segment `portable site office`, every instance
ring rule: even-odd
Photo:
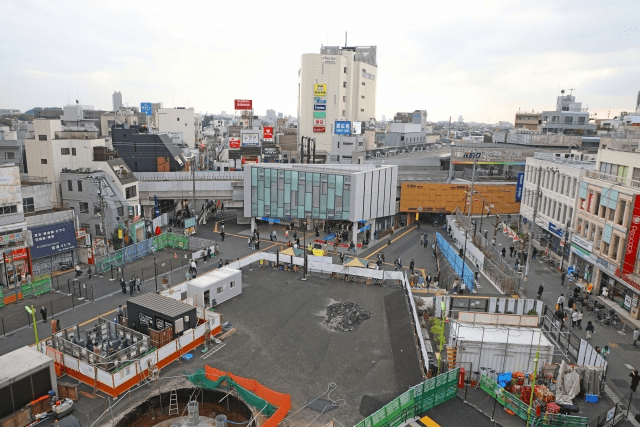
[[[182,332],[197,326],[197,322],[196,307],[155,293],[147,293],[131,299],[127,301],[128,328],[147,334],[149,334],[149,328],[153,329],[157,331],[161,331],[169,327],[173,327],[173,336],[174,338],[182,334]]]
[[[455,322],[450,325],[449,342],[449,347],[456,347],[456,366],[464,368],[469,372],[481,372],[480,368],[493,369],[496,373],[509,372],[530,372],[534,370],[536,353],[539,344],[540,348],[539,371],[544,365],[552,362],[554,347],[553,343],[549,341],[539,328],[513,327],[489,325],[477,325]]]
[[[226,267],[213,270],[196,278],[186,282],[187,288],[187,298],[194,298],[194,304],[199,307],[206,308],[213,306],[211,305],[219,304],[242,293],[242,277],[240,269],[238,270]]]

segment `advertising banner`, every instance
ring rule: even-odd
[[[351,134],[356,135],[358,135],[362,134],[362,122],[353,122],[352,125]]]
[[[324,97],[314,97],[314,103],[317,104],[326,104],[326,98]]]
[[[317,105],[314,105],[314,110],[319,111],[326,111],[326,105],[319,104],[315,104]]]
[[[315,84],[314,87],[314,96],[326,96],[327,92],[327,85],[325,84]]]
[[[326,118],[326,112],[314,112],[314,118]]]
[[[327,127],[321,126],[313,126],[313,131],[314,133],[325,132],[326,128]]]
[[[234,106],[235,110],[252,110],[252,100],[246,100],[236,99],[234,102]]]
[[[267,126],[266,125],[263,129],[263,139],[266,140],[272,140],[273,138],[273,127]]]
[[[314,119],[313,124],[316,126],[325,126],[325,119]]]
[[[141,105],[140,110],[143,113],[148,117],[152,115],[152,103],[146,102],[144,102],[139,105]]]
[[[622,268],[624,274],[628,274],[633,273],[637,257],[638,245],[640,237],[640,196],[636,195],[634,198],[634,203],[627,241],[624,258],[623,269]]]
[[[260,146],[260,141],[259,134],[257,133],[244,133],[246,134],[242,134],[242,145],[243,147],[254,146]]]
[[[35,259],[68,251],[76,248],[77,244],[74,223],[73,221],[59,223],[46,225],[32,228],[33,244],[31,247],[31,257]]]
[[[335,124],[335,134],[342,135],[350,135],[351,133],[351,122],[347,121],[336,121]]]
[[[518,174],[516,186],[515,201],[519,202],[521,201],[524,183],[524,177],[525,173],[523,172],[519,172]]]
[[[548,230],[552,233],[559,237],[563,237],[563,230],[554,224],[550,222],[549,222],[548,226]]]
[[[230,138],[229,141],[229,148],[232,149],[239,149],[241,146],[240,138]]]

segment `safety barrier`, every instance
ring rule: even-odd
[[[358,423],[355,427],[395,427],[407,421],[430,409],[455,397],[457,393],[457,385],[459,373],[459,368],[458,368],[429,379],[418,385],[413,387],[389,403],[373,414]]]
[[[436,232],[436,238],[438,247],[452,267],[458,274],[462,273],[461,277],[463,282],[470,291],[474,292],[474,273],[459,256],[439,232]]]
[[[31,284],[22,285],[21,288],[23,298],[38,296],[44,293],[50,292],[52,283],[51,276],[50,274],[46,274],[33,279]]]
[[[588,427],[588,418],[557,414],[546,414],[540,417],[537,417],[534,410],[529,411],[529,405],[505,390],[494,380],[483,374],[480,381],[480,388],[483,390],[505,408],[510,410],[523,420],[531,422],[531,426],[542,427],[560,426],[573,427]]]

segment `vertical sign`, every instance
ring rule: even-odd
[[[634,198],[634,204],[632,212],[632,216],[629,228],[628,238],[627,242],[622,270],[624,274],[628,274],[633,273],[635,265],[640,235],[640,196],[636,195]]]
[[[327,92],[327,85],[325,84],[315,84],[314,87],[314,96],[318,97],[321,96],[323,97],[326,96]]]
[[[525,173],[523,172],[519,172],[518,174],[516,186],[515,199],[516,202],[520,202],[522,197],[523,188],[524,182],[524,177]]]
[[[148,117],[152,115],[152,103],[146,102],[142,102],[141,105],[140,111],[143,113]]]
[[[266,125],[263,129],[263,139],[265,140],[269,140],[269,141],[273,139],[273,127],[267,126]]]

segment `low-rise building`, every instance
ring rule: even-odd
[[[542,118],[541,133],[563,134],[590,135],[595,134],[596,128],[596,124],[589,124],[589,112],[582,109],[582,103],[575,100],[575,96],[571,95],[564,95],[564,90],[562,95],[557,97],[557,103],[556,110],[543,111],[541,114]]]
[[[119,156],[133,172],[170,172],[183,171],[187,162],[181,147],[177,146],[167,134],[149,133],[146,128],[138,126],[132,126],[126,127],[121,125],[112,127],[113,146],[117,151]]]

